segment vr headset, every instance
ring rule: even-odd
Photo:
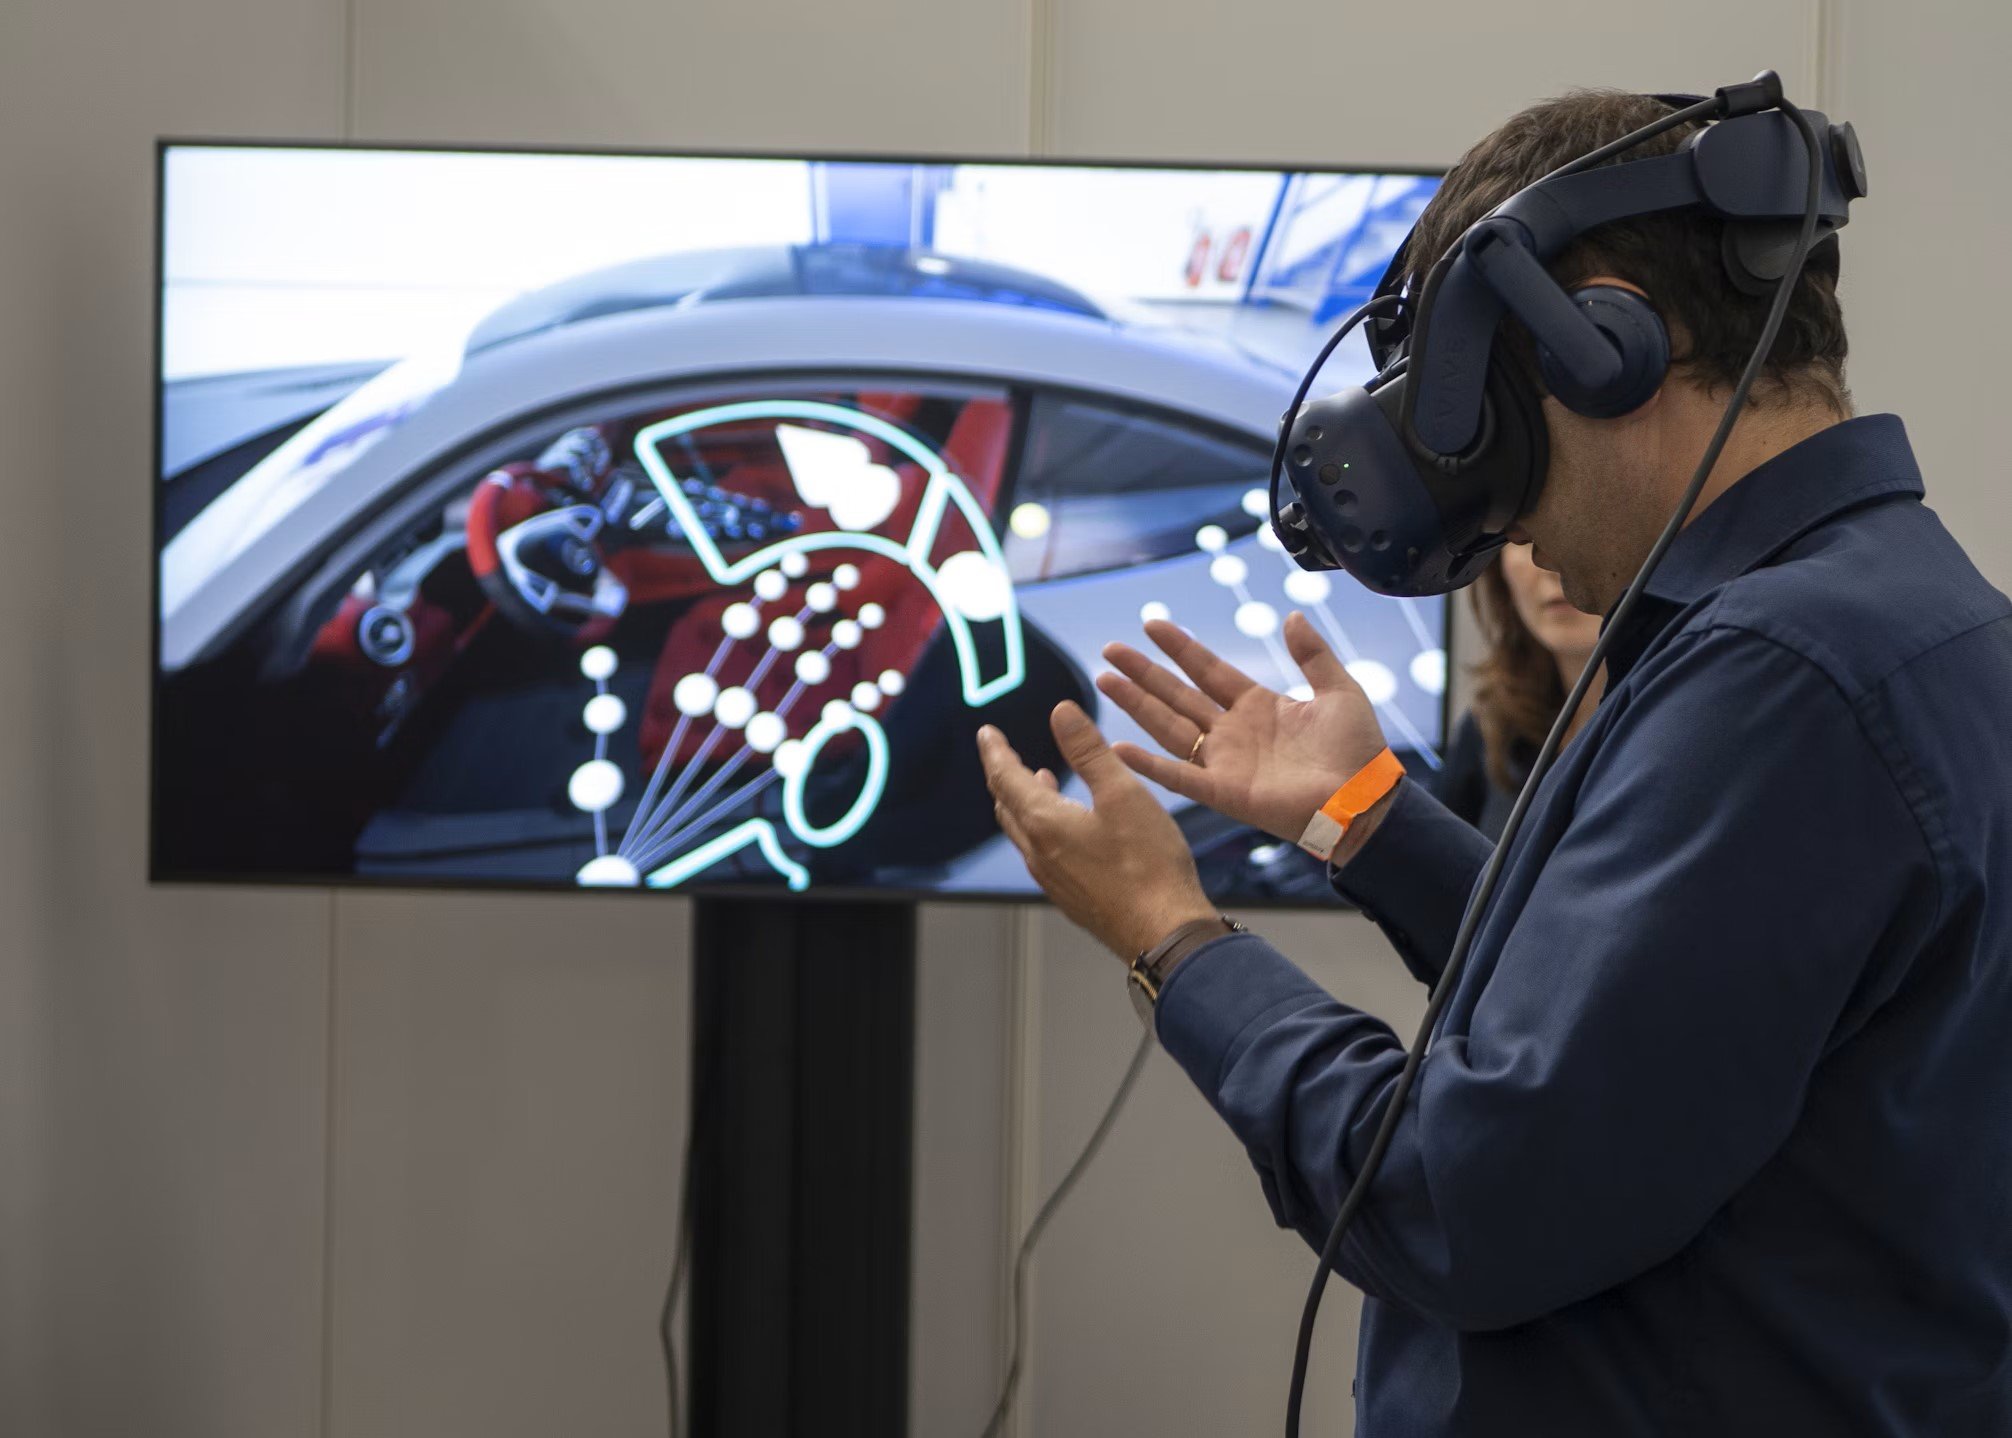
[[[1729,282],[1745,295],[1768,296],[1785,276],[1806,211],[1809,157],[1801,132],[1782,111],[1780,79],[1771,72],[1710,97],[1658,95],[1675,113],[1561,168],[1511,197],[1472,227],[1432,267],[1416,292],[1403,284],[1416,231],[1400,247],[1371,300],[1337,331],[1303,381],[1275,448],[1271,492],[1272,527],[1302,569],[1344,569],[1372,591],[1397,597],[1443,594],[1472,582],[1505,541],[1505,531],[1536,503],[1548,465],[1548,439],[1536,384],[1505,351],[1498,334],[1506,315],[1519,319],[1533,340],[1544,390],[1578,414],[1607,419],[1629,413],[1652,397],[1669,368],[1669,334],[1649,300],[1615,285],[1589,285],[1568,294],[1545,269],[1575,240],[1600,225],[1656,213],[1691,209],[1726,221],[1721,255]],[[1816,239],[1826,243],[1847,222],[1850,202],[1867,194],[1864,162],[1853,128],[1804,111],[1823,142]],[[1365,385],[1305,404],[1312,381],[1347,330],[1363,320],[1377,375]],[[1711,120],[1671,154],[1611,166],[1604,161],[1666,129]],[[1294,496],[1281,508],[1281,475]]]

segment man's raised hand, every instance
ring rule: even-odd
[[[1166,789],[1290,841],[1297,841],[1315,810],[1386,745],[1371,703],[1303,614],[1294,611],[1284,623],[1284,642],[1313,692],[1304,702],[1262,687],[1172,623],[1156,619],[1146,624],[1146,634],[1187,679],[1124,644],[1107,645],[1103,654],[1117,672],[1097,676],[1097,686],[1166,750],[1166,757],[1123,742],[1112,751],[1127,766]]]

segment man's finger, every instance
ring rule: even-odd
[[[1097,676],[1095,681],[1097,688],[1133,719],[1157,742],[1171,754],[1184,756],[1193,749],[1197,735],[1203,731],[1196,723],[1176,713],[1165,704],[1121,674],[1105,673]]]
[[[1125,767],[1115,756],[1094,724],[1078,705],[1066,701],[1056,706],[1051,716],[1051,727],[1064,758],[1073,770],[1084,779],[1094,798],[1101,802],[1133,782]]]
[[[1032,856],[1031,844],[1025,829],[1020,820],[1004,802],[995,803],[995,818],[1001,829],[1024,858]]]
[[[1254,681],[1170,621],[1154,620],[1147,623],[1144,629],[1151,639],[1195,684],[1206,696],[1227,710],[1243,693],[1256,686]]]
[[[978,736],[979,751],[988,786],[997,801],[1009,809],[1022,810],[1044,798],[1054,798],[1053,792],[1043,786],[1027,768],[1001,732],[992,725],[981,727]]]
[[[1190,800],[1212,806],[1213,780],[1206,770],[1195,765],[1154,754],[1136,745],[1120,741],[1111,751],[1124,765],[1143,777],[1168,790]]]
[[[1140,652],[1121,642],[1105,645],[1103,655],[1118,671],[1173,712],[1188,720],[1199,729],[1207,729],[1223,710],[1221,706]]]
[[[1283,627],[1283,636],[1289,653],[1315,692],[1323,693],[1357,687],[1340,660],[1302,612],[1295,610],[1289,614]]]
[[[1049,769],[1044,767],[1036,771],[1035,778],[1051,791],[1059,793],[1059,786],[1055,774]]]

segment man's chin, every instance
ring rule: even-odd
[[[1585,586],[1574,583],[1572,577],[1560,572],[1560,586],[1567,603],[1584,614],[1603,614],[1608,606],[1601,596],[1589,592]]]

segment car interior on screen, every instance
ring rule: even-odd
[[[803,243],[723,246],[638,256],[503,293],[467,323],[392,360],[193,365],[163,382],[156,852],[185,874],[673,888],[696,883],[1012,892],[1027,882],[996,824],[974,739],[990,723],[1071,788],[1046,717],[1067,699],[1135,738],[1092,686],[1102,644],[1166,616],[1284,688],[1297,681],[1277,631],[1290,607],[1314,617],[1413,752],[1434,762],[1446,665],[1437,603],[1386,600],[1295,568],[1267,527],[1271,434],[1301,338],[1269,314],[1251,338],[1221,332],[1222,295],[1152,306],[1116,301],[1002,257],[825,233]],[[1263,897],[1323,897],[1320,872],[1294,849],[1170,797],[1214,891]],[[1383,252],[1364,238],[1373,186],[1358,185],[1354,224],[1314,259],[1357,284]],[[1248,232],[1197,271],[1191,243],[1170,250],[1171,285],[1198,288],[1258,259]],[[1250,193],[1303,192],[1305,176],[1271,176]],[[1422,202],[1419,181],[1402,177],[1398,219]],[[825,174],[822,227],[846,190]]]

